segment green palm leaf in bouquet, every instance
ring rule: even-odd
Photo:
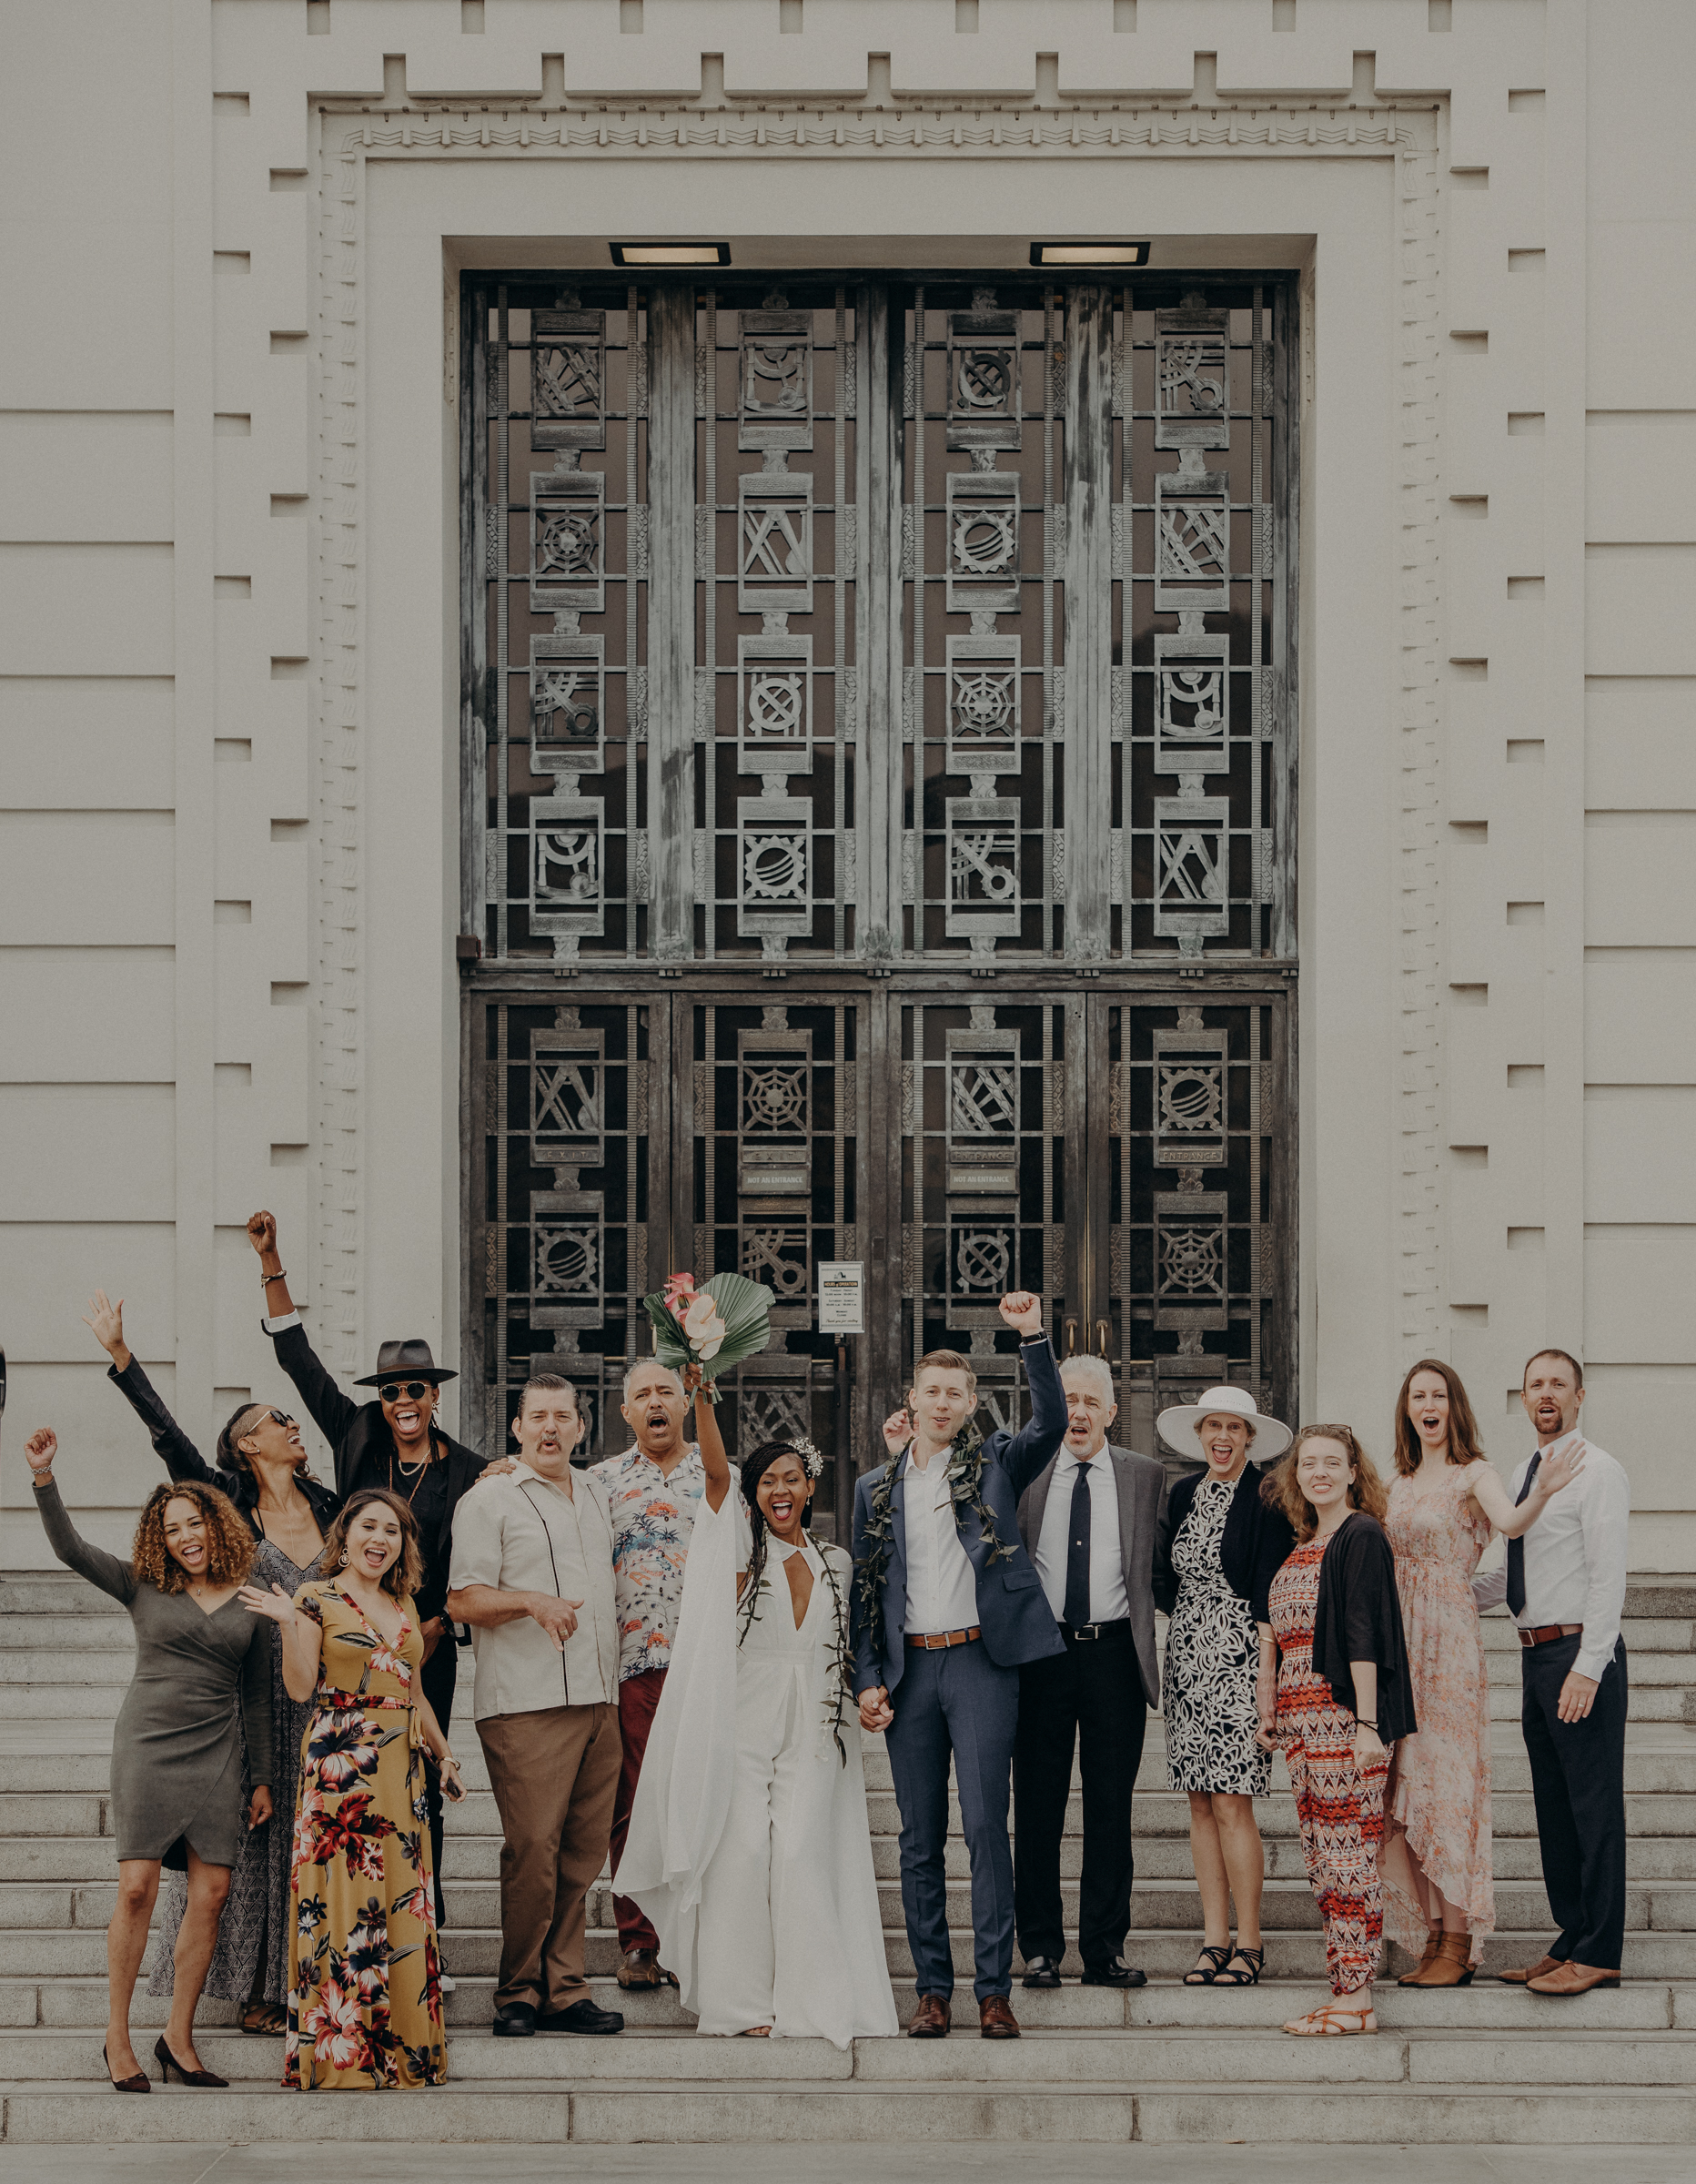
[[[771,1333],[770,1317],[773,1298],[768,1288],[733,1273],[721,1273],[697,1289],[691,1275],[671,1275],[662,1290],[643,1299],[654,1331],[655,1355],[660,1362],[680,1371],[689,1363],[698,1364],[709,1387],[723,1372],[768,1346]]]

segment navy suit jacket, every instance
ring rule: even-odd
[[[1021,1494],[1055,1455],[1068,1425],[1067,1407],[1051,1342],[1042,1334],[1021,1345],[1032,1400],[1032,1418],[1016,1434],[996,1430],[983,1443],[982,1496],[994,1513],[997,1540],[1014,1550],[1012,1559],[991,1562],[980,1521],[968,1507],[958,1513],[957,1534],[976,1574],[977,1619],[990,1659],[1007,1667],[1062,1653],[1065,1646],[1021,1538],[1017,1512]],[[904,1672],[907,1602],[904,1525],[904,1480],[898,1479],[891,1501],[893,1532],[878,1624],[869,1624],[855,1585],[850,1606],[855,1695],[882,1685],[893,1695]],[[863,1473],[856,1485],[853,1546],[857,1564],[864,1558],[871,1497],[889,1467]],[[905,1466],[905,1451],[894,1462]]]

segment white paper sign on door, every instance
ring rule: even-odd
[[[864,1288],[863,1261],[819,1262],[819,1330],[822,1334],[863,1333]]]

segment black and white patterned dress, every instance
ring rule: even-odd
[[[1172,1566],[1180,1582],[1168,1628],[1163,1683],[1170,1787],[1186,1792],[1266,1795],[1270,1790],[1271,1754],[1257,1744],[1256,1682],[1259,1659],[1258,1635],[1249,1603],[1235,1594],[1221,1568],[1221,1546],[1237,1481],[1202,1479],[1171,1547]]]

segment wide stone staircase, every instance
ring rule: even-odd
[[[1184,1988],[1200,1934],[1183,1798],[1166,1791],[1163,1739],[1153,1721],[1136,1803],[1136,1880],[1127,1954],[1150,1974],[1144,1990],[1013,1991],[1026,2037],[1014,2044],[976,2037],[964,1844],[949,1845],[958,1991],[955,2033],[947,2041],[863,2040],[847,2055],[817,2041],[699,2040],[671,1993],[618,1996],[610,1887],[603,1877],[590,1904],[590,1968],[599,1999],[627,2012],[623,2037],[496,2041],[488,2031],[497,1956],[499,1825],[467,1707],[455,1736],[473,1794],[449,1817],[446,1877],[450,2085],[418,2097],[339,2101],[328,2124],[317,2102],[280,2093],[280,2040],[241,2036],[231,2004],[205,2005],[202,2060],[233,2081],[227,2092],[173,2090],[116,2104],[102,2082],[106,1938],[116,1881],[108,1787],[111,1724],[132,1669],[130,1626],[111,1603],[66,1572],[0,1576],[0,2132],[5,2145],[97,2140],[293,2141],[335,2136],[377,2141],[1168,2140],[1655,2145],[1696,2143],[1696,1580],[1635,1580],[1625,1612],[1632,1690],[1626,1782],[1631,1837],[1625,1981],[1618,1991],[1545,2002],[1488,1976],[1540,1954],[1550,1932],[1519,1714],[1519,1650],[1505,1617],[1486,1618],[1492,1689],[1498,1930],[1471,1987],[1429,1994],[1379,1987],[1379,2037],[1292,2042],[1281,2020],[1325,1998],[1322,1944],[1287,1792],[1266,1799],[1267,1978],[1255,1990]],[[870,1813],[892,1977],[904,2017],[912,1968],[900,1917],[894,1801],[881,1739],[867,1753]],[[1063,1870],[1073,1911],[1080,1848],[1075,1788]],[[133,2017],[137,2032],[163,2025],[167,2005],[144,1992]]]

